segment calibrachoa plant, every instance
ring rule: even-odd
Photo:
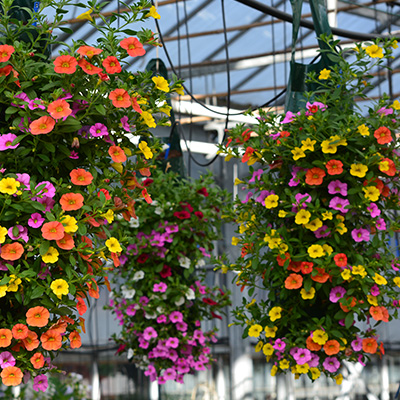
[[[99,284],[108,283],[104,263],[108,258],[117,266],[123,247],[108,229],[117,213],[129,220],[133,216],[135,199],[142,198],[151,201],[147,192],[136,180],[135,171],[150,176],[148,164],[159,147],[142,138],[151,135],[148,129],[160,124],[167,124],[169,109],[165,102],[166,92],[182,89],[179,83],[171,84],[162,77],[151,77],[150,73],[131,73],[122,68],[133,58],[145,54],[143,44],[156,45],[151,30],[133,31],[126,26],[158,15],[148,2],[142,1],[130,7],[130,11],[122,14],[123,22],[119,29],[114,28],[115,15],[110,20],[104,19],[97,45],[93,47],[79,40],[50,61],[45,54],[47,46],[60,43],[50,33],[62,23],[62,15],[69,2],[42,2],[39,12],[33,12],[26,23],[10,17],[11,2],[7,0],[2,2],[3,13],[0,18],[0,243],[0,363],[2,384],[14,386],[32,374],[37,390],[44,390],[47,380],[45,372],[54,368],[49,360],[63,347],[77,348],[82,344],[79,333],[84,327],[83,315],[87,307],[85,300],[89,297],[98,298]],[[45,7],[52,7],[56,10],[53,22],[48,23]],[[91,1],[89,6],[93,13],[99,12],[99,5]],[[132,140],[141,135],[141,140]],[[87,19],[91,13],[84,13]]]
[[[213,248],[213,242],[220,237],[220,230],[225,207],[229,205],[228,194],[214,185],[210,175],[195,181],[182,180],[172,173],[166,174],[159,172],[143,182],[149,193],[157,197],[150,208],[142,202],[137,204],[137,218],[132,218],[130,222],[121,221],[117,223],[115,228],[118,232],[120,227],[129,224],[130,229],[126,254],[121,259],[121,267],[114,269],[115,282],[124,282],[122,286],[117,286],[113,291],[110,306],[122,327],[121,333],[114,336],[115,341],[120,344],[119,353],[127,352],[127,357],[144,370],[152,381],[157,380],[160,385],[171,379],[182,383],[184,375],[196,371],[205,370],[211,363],[210,344],[216,341],[215,330],[204,331],[200,325],[204,319],[221,318],[220,310],[229,303],[228,295],[219,288],[211,288],[206,285],[204,267],[210,258]]]
[[[259,123],[250,129],[239,126],[232,130],[227,143],[220,150],[230,158],[235,156],[250,166],[250,177],[244,181],[237,181],[247,192],[244,200],[236,202],[236,213],[239,224],[238,235],[231,240],[233,244],[241,247],[241,256],[229,268],[237,273],[236,284],[247,289],[251,301],[244,299],[243,305],[235,310],[236,323],[244,326],[244,337],[249,336],[258,340],[255,350],[263,353],[273,365],[271,374],[291,372],[297,376],[305,373],[314,381],[322,373],[341,382],[340,366],[345,361],[365,363],[372,354],[384,354],[384,347],[376,333],[376,326],[398,316],[400,277],[400,265],[389,245],[390,236],[400,227],[395,212],[399,207],[399,161],[398,138],[400,102],[382,99],[362,111],[355,101],[356,97],[368,100],[363,93],[370,85],[370,69],[390,57],[397,43],[393,41],[361,44],[354,49],[336,53],[332,44],[330,57],[338,64],[310,77],[310,81],[319,84],[320,88],[298,113],[288,112],[282,116],[260,112]],[[260,290],[268,292],[260,300]]]

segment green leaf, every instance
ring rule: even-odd
[[[351,311],[350,314],[349,312],[345,319],[345,325],[346,329],[349,329],[352,325],[354,321],[354,315]]]
[[[95,108],[99,114],[104,115],[106,115],[106,110],[104,106],[100,104],[96,104],[95,107]]]
[[[41,297],[44,292],[45,289],[43,287],[37,286],[36,286],[32,292],[29,297],[32,299]]]
[[[42,256],[47,253],[48,250],[50,246],[50,242],[49,241],[45,241],[40,245],[39,252],[41,256]]]
[[[86,235],[87,231],[86,225],[81,223],[78,223],[78,233],[81,235]]]

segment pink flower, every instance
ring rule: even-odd
[[[176,325],[177,330],[178,330],[182,332],[186,332],[187,330],[188,325],[184,322],[178,322]]]
[[[394,110],[391,108],[387,108],[383,107],[381,108],[376,112],[379,114],[385,115],[386,116],[392,114],[393,114]]]
[[[281,124],[284,124],[292,122],[295,118],[296,116],[297,115],[290,111],[287,111],[285,117],[281,122]]]
[[[177,311],[173,311],[169,316],[170,321],[173,323],[183,322],[183,314],[181,312]]]
[[[79,154],[75,151],[72,150],[70,153],[70,154],[69,158],[72,159],[79,159]]]
[[[47,390],[48,386],[48,380],[46,375],[42,374],[40,375],[39,375],[34,378],[33,389],[33,390],[38,391],[40,391],[39,390],[44,392]]]
[[[167,317],[163,314],[157,317],[157,323],[161,324],[162,323],[166,323],[167,321]]]
[[[307,110],[304,115],[311,116],[317,112],[318,110],[325,111],[327,107],[328,106],[320,102],[315,102],[313,103],[307,102],[306,105]]]
[[[42,104],[44,102],[41,99],[37,98],[34,99],[29,101],[28,106],[28,107],[30,110],[34,110],[38,108],[44,110],[47,108]]]
[[[16,240],[21,239],[25,241],[27,243],[29,239],[28,235],[28,231],[26,227],[24,227],[21,225],[15,225],[17,226],[10,227],[8,230],[8,235],[12,240]],[[15,236],[14,234],[15,232]]]
[[[297,348],[297,349],[292,355],[295,360],[298,363],[296,364],[302,365],[308,362],[311,358],[311,352],[307,349],[301,348]]]
[[[48,181],[42,181],[36,185],[35,189],[41,187],[40,191],[37,194],[40,196],[52,198],[55,196],[56,191],[54,185]]]
[[[175,337],[171,337],[167,339],[165,345],[169,348],[177,348],[179,345],[179,339]]]
[[[158,337],[157,331],[153,328],[152,327],[148,327],[144,330],[143,334],[143,338],[148,341],[154,338]]]
[[[21,185],[25,185],[25,189],[23,190],[30,190],[30,175],[25,173],[22,174],[18,173],[17,174],[17,179],[15,179],[21,183]]]
[[[16,362],[15,358],[14,358],[10,352],[6,351],[1,353],[0,354],[0,367],[4,369],[5,368],[11,366],[15,366]]]
[[[327,357],[323,363],[323,367],[328,371],[333,373],[337,371],[339,369],[340,365],[340,363],[336,357]]]
[[[129,118],[126,116],[125,116],[121,118],[120,121],[123,128],[124,129],[128,132],[130,132],[130,126],[128,122]]]
[[[372,296],[377,296],[381,293],[380,292],[379,288],[377,284],[374,284],[371,288],[370,292]]]
[[[380,215],[381,213],[381,211],[375,203],[370,203],[370,206],[366,208],[370,212],[371,216],[372,217],[374,218]]]
[[[100,137],[109,135],[107,127],[103,124],[101,123],[97,123],[93,125],[92,125],[89,130],[90,134],[94,137]]]
[[[351,343],[351,347],[352,347],[354,351],[361,351],[362,349],[362,339],[358,338],[354,340]]]
[[[39,213],[33,213],[28,221],[28,225],[33,228],[38,228],[42,225],[45,220]]]
[[[15,145],[12,145],[13,141],[17,138],[17,136],[11,133],[7,133],[9,134],[1,135],[0,136],[0,151],[4,151],[10,149],[14,149],[18,147],[20,143],[16,143]]]
[[[364,241],[368,242],[370,238],[370,234],[369,231],[365,229],[360,228],[358,229],[353,229],[351,233],[352,237],[353,237],[354,241],[359,242]]]
[[[157,284],[154,284],[153,288],[153,292],[157,292],[164,293],[167,289],[168,285],[163,282],[161,282]]]
[[[332,288],[330,292],[329,298],[332,303],[336,303],[345,295],[346,291],[343,287],[339,286]]]
[[[339,194],[342,196],[347,196],[347,184],[337,180],[334,181],[330,182],[328,186],[328,190],[329,194]]]
[[[275,350],[284,351],[285,347],[286,347],[286,343],[281,339],[277,339],[274,344],[273,347]]]
[[[386,224],[384,219],[383,218],[379,218],[376,222],[376,225],[375,225],[378,230],[386,230]]]
[[[350,203],[347,199],[343,199],[337,196],[336,196],[332,198],[329,204],[329,207],[333,209],[341,211],[343,213],[347,213],[349,210],[344,207],[346,207],[351,204]]]
[[[129,316],[134,316],[136,314],[136,310],[135,308],[136,304],[133,304],[129,305],[126,309],[126,314]]]
[[[313,353],[311,353],[311,360],[308,361],[308,364],[310,368],[314,368],[318,367],[319,361],[319,356]]]

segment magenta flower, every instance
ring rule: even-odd
[[[16,361],[15,359],[10,352],[6,351],[1,353],[0,354],[0,365],[3,369],[7,367],[14,366],[15,366]]]
[[[122,126],[125,131],[130,132],[130,126],[128,122],[129,118],[126,116],[125,116],[120,119],[120,121]]]
[[[284,351],[285,347],[286,347],[286,343],[281,339],[276,339],[275,344],[274,342],[273,348],[278,351]]]
[[[313,353],[311,353],[311,360],[308,361],[308,364],[310,368],[314,368],[318,367],[319,361],[319,356]]]
[[[366,208],[370,212],[371,216],[372,217],[374,218],[380,215],[381,213],[381,211],[375,203],[370,203],[370,206]]]
[[[346,294],[346,290],[342,287],[341,286],[337,286],[333,288],[332,288],[330,292],[329,298],[332,303],[336,303]]]
[[[40,198],[36,198],[37,201],[45,206],[45,212],[50,212],[53,208],[55,204],[55,200],[52,199],[52,198],[44,196],[45,197]]]
[[[179,345],[179,339],[175,337],[171,337],[167,339],[165,345],[169,348],[177,348]]]
[[[42,187],[38,193],[36,194],[46,197],[53,198],[55,195],[56,191],[54,185],[48,181],[43,181],[39,183],[38,183],[35,188],[36,189],[42,186]]]
[[[262,173],[263,175],[264,170],[260,168],[256,171],[254,171],[252,177],[248,182],[251,183],[255,182],[256,177],[257,178],[259,182],[261,178]]]
[[[94,137],[100,137],[105,136],[109,134],[107,127],[103,124],[101,123],[97,123],[93,125],[92,125],[89,130],[90,134]]]
[[[327,106],[321,102],[315,102],[313,103],[307,102],[306,105],[307,110],[304,115],[311,116],[319,110],[324,111],[326,110]]]
[[[161,282],[157,284],[154,284],[153,288],[153,292],[157,292],[164,293],[167,289],[168,285],[163,282]]]
[[[136,304],[130,304],[126,309],[126,314],[129,316],[134,316],[136,313],[136,307],[135,309]]]
[[[163,377],[165,380],[174,380],[176,376],[176,372],[175,369],[171,368],[167,368],[164,372]]]
[[[183,322],[183,314],[181,312],[177,311],[173,311],[169,316],[170,321],[173,323]]]
[[[386,224],[384,219],[383,218],[379,218],[376,222],[376,228],[379,230],[386,230]]]
[[[358,338],[356,339],[351,342],[351,346],[353,349],[353,350],[357,352],[357,351],[361,351],[362,349],[362,339]]]
[[[378,296],[380,294],[380,290],[377,284],[374,284],[371,288],[370,292],[372,296]]]
[[[41,99],[37,98],[34,99],[29,101],[28,106],[28,107],[30,110],[34,110],[38,108],[44,110],[47,108],[43,105],[43,101]]]
[[[145,349],[147,349],[149,346],[149,342],[142,337],[139,337],[138,342],[139,340],[139,347]]]
[[[186,332],[188,327],[188,325],[184,322],[178,322],[176,325],[177,330],[181,331],[182,332]]]
[[[383,108],[381,108],[376,112],[379,114],[385,115],[386,116],[392,114],[393,114],[394,110],[391,108],[381,107]]]
[[[157,317],[157,323],[159,324],[163,323],[167,323],[167,317],[163,314]]]
[[[336,357],[327,357],[323,363],[323,367],[328,371],[333,373],[337,371],[339,369],[340,365],[340,363]]]
[[[341,211],[343,213],[347,213],[349,210],[344,207],[346,207],[351,204],[350,203],[347,199],[343,199],[337,196],[336,196],[332,198],[329,204],[329,207],[333,209]]]
[[[347,184],[337,180],[334,181],[330,182],[328,186],[328,190],[329,194],[339,194],[342,196],[347,196]]]
[[[194,367],[196,371],[202,371],[206,369],[204,365],[204,364],[199,361],[194,363]]]
[[[353,229],[351,233],[352,237],[353,237],[354,241],[358,242],[365,241],[369,241],[370,237],[370,235],[369,231],[365,229],[360,228],[358,229]]]
[[[184,374],[190,371],[190,366],[189,368],[187,361],[183,358],[179,358],[176,367],[177,368],[177,372],[181,374]]]
[[[165,229],[166,233],[170,234],[173,233],[180,231],[179,230],[179,226],[177,225],[168,225],[170,226],[166,226]]]
[[[42,374],[40,375],[39,375],[34,378],[33,389],[33,390],[38,391],[40,391],[39,390],[44,392],[47,390],[48,386],[48,380],[46,375]]]
[[[285,117],[281,122],[281,124],[284,124],[292,122],[295,119],[296,115],[296,114],[290,111],[287,111]]]
[[[41,214],[37,213],[33,213],[28,221],[28,225],[33,228],[38,228],[42,225],[45,220],[46,219],[42,217]]]
[[[327,225],[323,225],[323,226],[317,229],[314,233],[317,239],[318,238],[324,238],[330,236],[331,231],[329,229]]]
[[[307,349],[301,348],[297,348],[297,351],[296,351],[292,354],[297,364],[302,365],[308,362],[311,358],[311,352]]]
[[[79,154],[75,151],[72,150],[70,153],[70,154],[69,158],[72,159],[79,159]]]
[[[152,327],[148,327],[144,330],[143,334],[143,338],[147,341],[148,341],[154,338],[158,337],[157,331],[153,328]]]
[[[13,141],[18,137],[14,134],[10,133],[4,135],[0,135],[0,151],[2,151],[10,149],[14,149],[18,147],[19,146],[19,142],[14,145],[12,145]]]
[[[198,329],[199,330],[195,330],[193,334],[193,339],[197,339],[199,342],[199,343],[203,345],[205,342],[205,338],[202,331]]]
[[[30,175],[25,173],[22,174],[18,173],[17,174],[17,179],[15,179],[21,183],[21,185],[25,185],[25,189],[23,190],[30,190]]]
[[[16,225],[14,226],[9,228],[8,231],[8,235],[12,240],[16,240],[21,239],[23,240],[27,243],[29,239],[28,235],[28,231],[26,227],[24,227],[21,225]],[[15,232],[15,236],[14,234]]]

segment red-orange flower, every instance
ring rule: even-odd
[[[25,339],[28,335],[28,328],[26,325],[22,324],[16,324],[12,329],[12,334],[15,339]]]
[[[72,111],[68,102],[63,99],[59,99],[52,102],[48,105],[47,110],[51,116],[52,118],[57,119],[63,118],[69,116],[72,112]]]
[[[82,56],[88,56],[86,57],[91,58],[95,55],[101,54],[100,53],[104,50],[90,46],[80,46],[77,51],[78,54]]]
[[[131,99],[132,104],[132,108],[137,112],[141,114],[142,114],[143,111],[141,109],[137,100],[137,97],[132,96]],[[142,174],[142,175],[144,174],[140,171]],[[148,176],[150,175],[145,175]]]
[[[3,328],[4,329],[0,329],[0,347],[8,347],[11,343],[13,336],[11,330]]]
[[[30,358],[30,361],[35,369],[38,369],[43,367],[45,362],[44,356],[41,353],[37,352]]]
[[[251,147],[247,147],[247,148],[243,156],[241,161],[243,162],[241,163],[244,163],[248,161],[251,157],[255,150]]]
[[[102,64],[106,70],[107,73],[110,74],[120,73],[122,70],[121,66],[117,58],[113,56],[109,56],[103,60],[102,63]]]
[[[330,175],[338,175],[342,173],[343,171],[343,163],[339,160],[331,160],[326,163],[327,173]]]
[[[44,239],[49,240],[59,240],[63,238],[64,236],[64,227],[61,222],[56,221],[52,221],[44,224],[41,228],[42,235]]]
[[[0,62],[5,62],[9,60],[12,54],[15,50],[13,46],[7,45],[0,45]]]
[[[76,348],[80,348],[82,344],[80,335],[79,334],[77,331],[74,331],[70,333],[69,338],[70,342],[70,346],[72,349]]]
[[[76,305],[79,315],[83,315],[87,310],[87,307],[83,298],[81,297],[77,297],[77,307]]]
[[[28,332],[28,336],[24,339],[22,341],[26,349],[26,350],[31,351],[35,349],[39,346],[40,342],[39,342],[37,334],[34,332],[29,330]]]
[[[48,310],[44,307],[40,306],[36,306],[36,307],[31,308],[26,312],[27,324],[31,326],[39,327],[43,327],[47,325],[49,320],[50,314]]]
[[[63,238],[60,239],[56,241],[58,247],[64,250],[70,250],[74,248],[75,246],[75,244],[72,236],[66,233],[65,232]]]
[[[14,242],[10,244],[6,244],[1,247],[1,250],[0,257],[4,259],[4,260],[8,260],[12,261],[17,260],[21,257],[24,251],[23,245],[17,242]]]
[[[129,37],[124,39],[120,42],[120,46],[126,50],[128,54],[132,57],[141,56],[145,54],[146,52],[143,47],[142,43],[136,38],[132,37]]]
[[[55,120],[49,116],[43,116],[38,119],[31,122],[29,126],[29,131],[30,129],[31,134],[36,135],[42,134],[46,134],[52,131],[55,125]]]
[[[319,268],[317,267],[314,269],[318,272],[317,273],[316,275],[311,275],[311,279],[315,281],[320,283],[324,283],[329,279],[330,275],[328,273],[327,274],[323,268]]]
[[[111,146],[108,151],[109,154],[114,162],[119,163],[125,162],[127,158],[123,149],[118,146]]]
[[[379,144],[383,144],[390,143],[393,139],[390,130],[386,127],[384,126],[379,128],[374,132],[374,136]]]
[[[93,179],[93,177],[91,173],[83,169],[79,168],[78,168],[76,169],[75,169],[70,172],[71,182],[75,185],[87,186],[88,185],[92,183]]]
[[[323,347],[327,355],[332,355],[337,354],[340,350],[340,345],[338,341],[334,340],[328,340],[324,345]]]
[[[88,285],[89,291],[89,295],[94,298],[97,299],[99,298],[99,288],[96,281],[93,278],[92,281],[86,282],[87,287]]]
[[[309,169],[306,174],[306,178],[305,182],[309,185],[321,185],[326,174],[324,170],[323,170],[319,168],[315,167],[310,169]]]
[[[362,347],[364,352],[372,354],[375,354],[377,350],[378,346],[376,339],[372,338],[366,338],[362,340]]]
[[[131,99],[129,93],[124,89],[116,89],[109,93],[109,99],[111,99],[114,106],[118,108],[127,108],[131,106]]]
[[[314,342],[311,336],[309,336],[306,341],[306,346],[308,350],[313,351],[319,351],[322,347],[322,346]]]
[[[346,267],[347,265],[347,258],[346,254],[342,253],[339,253],[334,256],[334,261],[336,265],[336,266],[341,267]]]
[[[392,159],[387,158],[383,158],[380,163],[379,166],[379,170],[389,176],[393,176],[395,175],[397,171],[395,165],[395,164]],[[382,163],[387,163],[388,169],[384,167]]]
[[[81,194],[77,193],[71,193],[73,192],[62,195],[60,200],[61,208],[65,211],[72,211],[80,209],[83,205],[84,198]]]
[[[84,72],[90,75],[94,75],[102,72],[103,71],[102,68],[100,68],[90,63],[86,60],[82,58],[78,61],[78,65],[82,68]]]
[[[374,319],[377,321],[383,320],[383,315],[381,307],[377,306],[371,306],[369,310],[372,317]]]
[[[48,350],[57,350],[61,348],[62,344],[62,336],[57,330],[53,329],[49,329],[49,330],[45,332],[41,335],[40,340],[42,344],[43,349]]]
[[[13,72],[13,67],[11,65],[7,65],[4,67],[0,68],[0,76],[8,76],[11,72],[12,70]]]
[[[300,266],[302,274],[308,274],[312,272],[313,268],[313,263],[311,262],[307,262],[303,261],[305,262],[301,262]]]
[[[285,288],[288,289],[297,289],[301,287],[303,282],[303,278],[301,275],[293,273],[288,276],[285,281]]]
[[[74,57],[67,55],[61,55],[56,58],[53,63],[55,67],[54,70],[57,73],[73,74],[76,70],[76,67],[78,63],[76,59]]]
[[[350,305],[348,306],[345,305],[340,302],[339,304],[341,309],[345,312],[349,312],[350,310],[350,308],[354,307],[356,305],[357,301],[355,297],[353,297],[352,296]],[[349,300],[349,296],[346,300],[348,301]]]
[[[290,261],[290,255],[287,251],[284,255],[280,254],[278,254],[277,259],[278,265],[280,266],[284,266],[285,262],[289,259]]]
[[[21,370],[17,367],[13,366],[8,366],[3,369],[1,373],[2,383],[6,386],[17,386],[22,383],[23,374]]]

